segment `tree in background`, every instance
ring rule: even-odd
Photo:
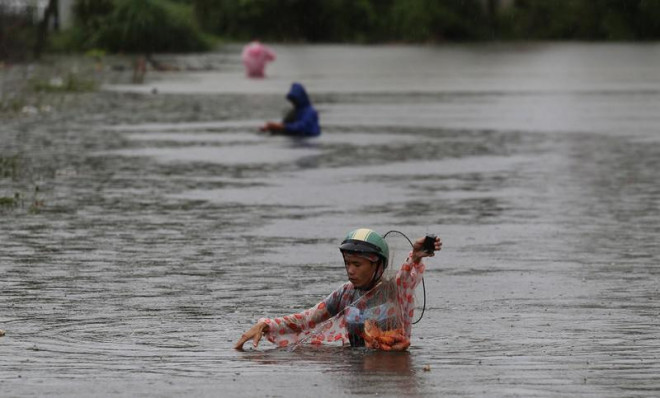
[[[347,42],[351,43],[475,41],[494,40],[654,40],[660,39],[660,0],[516,0],[504,2],[499,0],[76,0],[74,7],[76,25],[60,41],[50,40],[67,50],[83,50],[98,49],[114,52],[143,53],[201,51],[213,47],[207,33],[237,41],[245,41],[255,38],[279,42]],[[45,47],[45,36],[55,16],[57,0],[49,0],[43,20],[36,26],[30,19],[6,15],[0,2],[0,57],[21,48],[34,48],[37,57]]]
[[[98,40],[98,35],[106,23],[105,19],[112,13],[114,6],[114,0],[76,0],[73,7],[74,20],[73,41],[83,49],[88,49],[93,48]]]
[[[81,49],[100,49],[116,53],[135,54],[133,81],[137,83],[142,82],[148,61],[156,69],[170,69],[154,60],[153,54],[164,52],[183,52],[208,50],[212,45],[195,23],[191,6],[165,0],[78,0],[73,7],[76,18],[75,37]]]
[[[561,0],[557,1],[537,0],[517,0],[512,7],[503,11],[499,15],[500,37],[504,39],[515,39],[519,38],[549,40],[570,39],[576,36],[579,25],[585,23],[586,20],[579,21],[577,11],[578,1]]]
[[[488,35],[488,23],[483,5],[478,0],[446,0],[440,2],[436,0],[395,0],[388,14],[393,28],[393,39],[399,38],[405,41],[419,42],[430,41],[452,41],[485,39]]]
[[[649,40],[656,40],[660,39],[660,0],[641,0],[639,6],[639,15],[635,22],[635,26],[637,27],[638,39]]]
[[[208,50],[211,46],[210,40],[202,32],[197,25],[190,6],[167,0],[77,0],[74,6],[77,32],[74,36],[82,49],[101,48],[112,52],[152,54],[159,52],[183,52]]]
[[[36,33],[35,25],[32,17],[35,10],[29,7],[20,13],[11,12],[10,8],[7,5],[0,3],[0,61],[10,60],[11,61],[21,61],[28,57],[29,50],[34,48]]]
[[[580,1],[577,10],[580,20],[587,21],[578,28],[578,35],[586,39],[597,40],[646,40],[660,37],[660,0],[602,0],[598,2],[592,2]]]
[[[500,13],[499,18],[500,33],[502,38],[509,39],[552,40],[657,40],[660,36],[660,0],[516,0],[512,7]]]
[[[38,31],[34,51],[34,56],[37,60],[40,57],[46,43],[49,28],[51,24],[56,31],[59,27],[58,14],[58,0],[49,0],[49,1],[44,11],[44,14],[38,26]]]
[[[342,42],[422,41],[464,39],[480,39],[487,36],[488,28],[483,7],[478,0],[273,0],[191,0],[197,17],[204,28],[218,35],[244,40],[256,37],[277,41]]]

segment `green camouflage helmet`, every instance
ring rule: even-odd
[[[346,237],[339,247],[341,252],[362,253],[375,254],[382,260],[383,268],[388,267],[389,253],[389,249],[385,240],[377,233],[371,229],[361,228],[350,232]]]

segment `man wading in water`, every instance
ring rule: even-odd
[[[291,86],[286,98],[294,107],[287,115],[282,122],[266,122],[259,130],[263,132],[269,132],[274,135],[285,135],[295,137],[318,137],[321,133],[319,122],[318,113],[312,104],[306,91],[302,84],[294,82]]]
[[[371,331],[371,325],[392,325],[392,319],[401,329],[402,338],[389,344],[380,345],[381,349],[392,350],[404,350],[409,346],[414,308],[413,298],[414,290],[421,280],[425,267],[421,260],[425,257],[434,256],[433,251],[441,250],[442,242],[438,237],[432,238],[431,244],[434,250],[424,250],[425,237],[416,240],[408,257],[396,274],[395,281],[381,281],[389,259],[389,248],[383,237],[372,230],[364,228],[355,230],[349,233],[339,247],[343,257],[348,281],[315,306],[302,312],[278,318],[262,318],[239,339],[234,348],[240,350],[248,340],[253,340],[253,346],[257,348],[262,336],[279,347],[292,346],[310,337],[311,343],[338,342],[356,347],[366,346],[374,348],[379,348],[369,337],[369,332],[365,337],[365,323]],[[388,293],[380,296],[388,296],[387,300],[378,302],[377,306],[370,306],[367,301],[379,299],[379,290],[393,292],[394,298]],[[391,286],[395,289],[379,289],[381,286]]]

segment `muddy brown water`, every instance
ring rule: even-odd
[[[84,94],[76,107],[5,120],[0,127],[0,197],[20,196],[15,205],[0,207],[0,330],[0,390],[3,396],[259,396],[652,397],[660,395],[660,249],[660,46],[656,44],[525,44],[503,45],[407,46],[274,46],[278,58],[263,81],[243,78],[236,47],[229,46],[214,54],[167,57],[188,71],[148,74],[144,85],[113,84],[96,93]],[[349,230],[366,225],[382,232],[396,228],[415,238],[431,231],[443,237],[444,250],[426,263],[427,309],[423,320],[414,327],[411,350],[396,354],[327,347],[281,351],[266,342],[256,350],[234,351],[231,345],[258,317],[282,315],[310,307],[346,280],[336,245]],[[287,107],[283,96],[292,80],[304,83],[320,113],[324,133],[318,139],[299,141],[256,134],[262,120],[278,118]]]

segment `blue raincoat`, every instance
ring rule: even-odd
[[[289,92],[286,98],[295,106],[293,121],[284,122],[285,133],[288,135],[304,137],[315,137],[321,134],[318,115],[309,98],[303,85],[299,83],[293,83]]]

